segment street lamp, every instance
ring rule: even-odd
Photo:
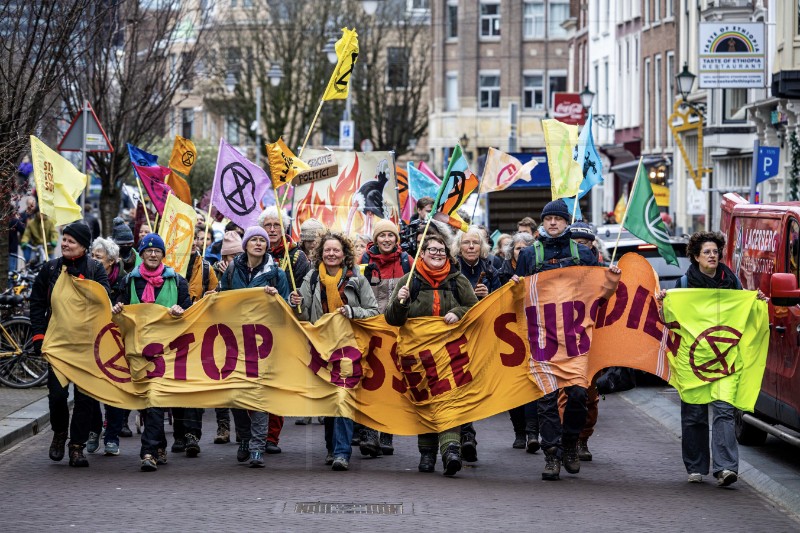
[[[335,50],[335,45],[337,41],[336,38],[332,38],[328,40],[322,51],[327,55],[328,61],[332,64],[336,64],[338,61],[338,57]]]
[[[366,14],[371,16],[375,14],[382,0],[361,0],[362,7]]]
[[[224,81],[225,87],[228,94],[233,94],[237,83],[237,79],[232,72],[229,72],[226,77]]]
[[[469,138],[466,133],[464,133],[459,140],[459,142],[463,149],[467,148],[469,144]]]
[[[579,94],[582,107],[585,109],[591,108],[595,97],[595,93],[590,90],[587,84],[583,91]]]
[[[688,64],[684,63],[683,69],[676,77],[677,84],[683,100],[686,101],[688,96],[692,89],[696,76],[688,70]]]
[[[593,117],[594,121],[601,127],[608,129],[615,129],[615,115],[611,114],[594,114]],[[586,110],[591,108],[596,94],[590,90],[587,84],[583,90],[579,95],[582,107]]]
[[[284,76],[282,69],[280,65],[276,63],[272,63],[267,75],[268,78],[272,87],[277,87],[280,85],[281,81]]]

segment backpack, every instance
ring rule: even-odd
[[[382,281],[379,267],[374,263],[370,263],[365,267],[363,275],[371,285],[376,285]],[[403,273],[406,274],[411,270],[409,255],[407,252],[400,252],[400,262]],[[377,273],[378,279],[378,283],[372,283],[372,277],[373,273]]]
[[[436,289],[424,289],[427,290],[448,290],[452,292],[458,304],[463,306],[463,303],[460,298],[457,285],[457,277],[452,277],[449,282],[449,288],[441,285]],[[413,276],[410,289],[409,300],[416,300],[419,294],[422,289],[422,285],[419,277]]]
[[[202,271],[202,293],[204,294],[208,291],[209,281],[209,272],[210,266],[208,262],[201,259],[202,261],[201,265]],[[189,263],[187,269],[187,273],[192,273],[195,259],[200,255],[191,255]]]
[[[533,244],[534,250],[534,272],[539,272],[541,267],[544,263],[544,246],[540,241],[536,240]],[[557,262],[572,261],[575,266],[580,265],[579,249],[577,243],[570,239],[569,242],[571,258],[559,259]]]

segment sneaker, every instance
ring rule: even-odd
[[[120,454],[119,447],[119,443],[109,442],[104,444],[104,456],[116,456]]]
[[[217,432],[213,441],[214,444],[226,444],[230,442],[230,433],[229,429],[219,426]]]
[[[698,473],[690,473],[687,481],[690,483],[700,483],[704,480],[702,474]]]
[[[332,466],[332,470],[337,471],[347,471],[349,468],[349,463],[347,459],[343,457],[336,457],[333,461]]]
[[[420,460],[418,470],[425,473],[430,473],[435,471],[435,467],[437,452],[434,448],[434,450],[420,450]]]
[[[478,460],[477,453],[477,444],[474,438],[466,437],[461,444],[461,454],[460,454],[464,461],[469,462],[475,462]]]
[[[140,467],[141,471],[148,472],[157,471],[158,467],[157,462],[154,457],[150,454],[145,454],[141,461],[141,465]]]
[[[592,461],[592,454],[588,448],[588,439],[579,439],[577,445],[577,451],[579,460],[588,462]]]
[[[580,470],[580,462],[578,455],[577,442],[570,442],[568,441],[563,443],[562,459],[562,463],[569,474],[578,474]]]
[[[252,451],[249,456],[250,458],[250,468],[264,468],[264,463],[262,455],[262,452],[256,451]]]
[[[533,454],[537,452],[540,448],[540,444],[538,438],[538,434],[534,433],[526,433],[526,444],[525,448],[527,453]]]
[[[328,466],[332,465],[334,461],[334,458],[332,453],[330,452],[328,452],[325,459],[325,465]]]
[[[89,465],[88,461],[83,453],[83,445],[77,444],[79,445],[69,445],[69,466],[74,467],[88,467]]]
[[[393,442],[393,435],[389,433],[381,433],[379,439],[381,451],[384,455],[393,455],[394,451]]]
[[[55,432],[49,450],[49,456],[51,460],[55,461],[59,461],[63,460],[65,452],[65,448],[67,440],[67,432]]]
[[[129,438],[133,435],[132,431],[127,423],[122,427],[122,428],[119,433],[119,436],[125,438]]]
[[[249,440],[242,440],[237,451],[236,457],[238,462],[245,462],[249,457]]]
[[[520,432],[521,433],[515,433],[515,438],[512,445],[512,448],[517,449],[523,449],[527,446],[527,442],[525,434]]]
[[[185,437],[185,452],[187,457],[192,458],[197,457],[200,453],[200,448],[198,440],[194,435],[187,433]]]
[[[186,443],[184,439],[179,437],[175,437],[175,439],[170,451],[174,453],[181,453],[185,452],[186,447]]]
[[[89,453],[95,453],[99,449],[100,443],[99,444],[100,437],[99,433],[94,432],[90,432],[88,440],[86,442],[86,451]]]
[[[167,454],[166,449],[159,448],[157,451],[156,463],[159,465],[163,465],[167,464]]]
[[[738,476],[736,472],[727,469],[721,471],[717,476],[717,485],[721,487],[725,487],[730,485],[734,483],[738,480]]]
[[[450,444],[447,448],[442,456],[442,460],[444,469],[443,475],[448,476],[452,476],[462,469],[461,451],[457,444]]]
[[[542,480],[559,480],[560,469],[561,463],[557,456],[557,447],[551,447],[545,450],[544,449],[545,459],[545,467],[542,473]]]
[[[271,442],[267,441],[265,447],[265,452],[268,454],[280,454],[282,450],[281,449],[276,443]]]

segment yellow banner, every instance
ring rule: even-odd
[[[164,263],[172,268],[181,275],[185,277],[194,242],[194,230],[197,220],[197,214],[193,208],[180,200],[174,195],[168,194],[158,232],[164,240],[166,251],[164,259]]]
[[[190,140],[176,135],[172,153],[169,162],[169,167],[173,170],[179,172],[185,176],[188,176],[196,160],[197,151],[194,143]]]
[[[351,75],[359,53],[358,37],[356,31],[342,28],[343,36],[335,43],[335,49],[338,60],[335,68],[322,99],[324,101],[336,99],[346,99],[349,92],[349,83]]]
[[[668,187],[652,183],[651,182],[651,187],[656,201],[656,205],[660,207],[669,207],[670,203],[670,190]]]
[[[56,226],[64,225],[82,218],[81,208],[75,201],[84,190],[87,180],[87,176],[74,167],[71,163],[34,136],[30,136],[31,153],[40,211],[51,218]]]
[[[583,177],[582,168],[573,158],[575,147],[578,141],[578,133],[577,126],[564,124],[554,119],[543,119],[542,125],[545,141],[548,165],[551,183],[551,192],[553,200],[565,197],[573,197],[578,194]]]
[[[296,156],[292,152],[280,137],[275,143],[268,143],[266,146],[272,184],[274,189],[292,182],[297,174],[310,169],[309,165]]]

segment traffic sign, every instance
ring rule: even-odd
[[[340,121],[339,140],[339,148],[343,150],[354,150],[354,122],[347,120]]]
[[[756,183],[759,183],[777,175],[779,170],[780,148],[778,147],[771,147],[759,146],[757,153],[757,164]]]
[[[90,104],[86,102],[82,111],[74,117],[70,126],[57,148],[60,151],[110,152],[114,151],[103,128],[93,110]]]

